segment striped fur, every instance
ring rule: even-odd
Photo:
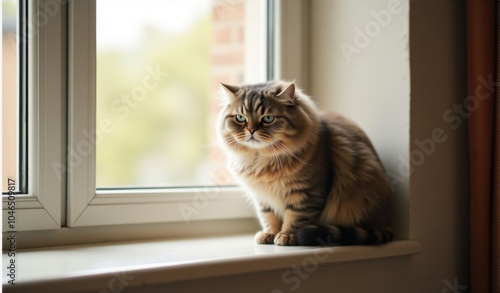
[[[227,150],[229,167],[245,188],[255,205],[263,231],[256,233],[256,242],[283,245],[334,245],[381,244],[392,240],[392,233],[385,228],[386,204],[390,191],[383,167],[371,143],[363,131],[350,121],[338,115],[320,113],[310,98],[292,83],[282,82],[269,82],[261,84],[238,86],[223,85],[224,106],[219,116],[218,127],[220,140]]]

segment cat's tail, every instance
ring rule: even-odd
[[[358,245],[374,245],[387,243],[393,239],[393,233],[387,230],[368,227],[354,226],[351,227],[334,225],[308,225],[298,230],[296,234],[298,245],[309,246],[323,246]]]

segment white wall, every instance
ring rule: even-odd
[[[465,122],[455,131],[444,120],[442,115],[456,103],[461,103],[466,96],[465,87],[465,1],[447,0],[434,1],[384,0],[357,1],[339,0],[315,0],[311,2],[310,26],[311,36],[309,90],[323,108],[336,111],[350,117],[361,125],[372,139],[387,169],[399,175],[404,175],[409,163],[414,167],[410,177],[400,182],[394,197],[396,218],[403,216],[398,228],[399,235],[418,240],[422,246],[422,255],[413,258],[406,270],[412,274],[406,277],[410,282],[392,281],[400,284],[400,292],[441,292],[454,291],[446,285],[456,281],[461,285],[469,285],[468,266],[468,188],[467,127]],[[377,21],[374,15],[383,10],[383,15],[391,15],[390,21]],[[428,149],[424,151],[417,141],[425,142]],[[430,142],[437,130],[439,141]],[[375,29],[370,37],[367,31],[367,26]],[[381,31],[376,30],[377,22]]]
[[[408,181],[401,183],[397,194],[409,199],[409,222],[401,224],[400,228],[407,226],[408,237],[421,242],[422,252],[417,256],[322,266],[303,281],[296,292],[416,292],[469,292],[470,288],[456,287],[452,285],[469,286],[468,265],[468,202],[466,125],[454,130],[442,119],[443,112],[465,98],[465,0],[439,0],[399,1],[409,9],[410,23],[409,30],[411,66],[408,70],[407,31],[407,11],[397,14],[386,28],[347,63],[339,45],[343,42],[352,44],[355,26],[361,28],[373,19],[369,12],[384,9],[389,1],[381,0],[293,0],[301,3],[308,15],[307,29],[310,40],[308,59],[299,61],[308,65],[309,77],[298,80],[310,94],[318,98],[320,106],[346,114],[360,124],[368,133],[389,169],[398,170],[398,155],[418,154],[419,148],[415,141],[429,139],[436,128],[441,128],[447,139],[436,146],[415,169]],[[282,281],[284,270],[169,284],[143,292],[215,292],[289,292],[290,285]],[[411,74],[411,97],[409,93],[409,69]],[[295,62],[286,58],[280,62]],[[408,208],[401,206],[404,215]]]
[[[309,91],[321,107],[346,116],[358,123],[367,133],[372,140],[387,170],[398,175],[393,185],[395,190],[392,200],[394,207],[393,221],[399,238],[407,238],[408,234],[408,174],[399,172],[401,161],[408,160],[409,143],[410,97],[410,77],[408,40],[409,8],[409,0],[373,0],[369,1],[323,0],[311,1],[310,43],[311,41]]]

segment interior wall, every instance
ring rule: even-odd
[[[358,122],[371,138],[393,180],[398,183],[395,195],[395,218],[406,215],[398,228],[399,235],[421,242],[422,252],[408,268],[412,275],[410,282],[417,292],[458,292],[467,292],[469,288],[468,263],[468,185],[467,132],[466,121],[457,114],[454,107],[461,104],[466,96],[465,87],[465,1],[445,0],[440,1],[422,0],[417,1],[397,0],[355,1],[337,0],[311,0],[311,18],[310,92],[322,108],[339,112]],[[400,292],[410,292],[410,284],[402,284]]]
[[[448,292],[470,292],[469,261],[469,198],[467,120],[454,110],[463,104],[466,95],[466,33],[465,0],[420,0],[411,2],[410,17],[411,77],[412,82],[411,107],[410,149],[415,167],[410,180],[410,238],[419,241],[422,247],[421,257],[415,267],[415,279],[433,280],[456,284],[457,290]],[[442,133],[439,140],[436,139],[436,133]],[[425,147],[421,146],[423,141],[427,142]],[[428,290],[421,292],[432,292]]]
[[[339,113],[353,120],[363,128],[372,141],[388,172],[393,192],[393,224],[397,238],[404,239],[408,238],[408,204],[409,176],[407,163],[409,154],[410,88],[409,46],[408,29],[409,19],[409,0],[382,0],[360,1],[333,0],[316,0],[310,2],[311,7],[310,62],[309,92],[322,108]]]

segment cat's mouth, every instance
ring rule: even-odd
[[[260,148],[264,146],[264,143],[260,140],[254,137],[255,136],[251,136],[245,141],[245,145],[246,145],[253,148]]]
[[[258,139],[253,136],[252,136],[250,137],[246,140],[246,142],[252,144],[250,145],[255,145],[263,143]]]

